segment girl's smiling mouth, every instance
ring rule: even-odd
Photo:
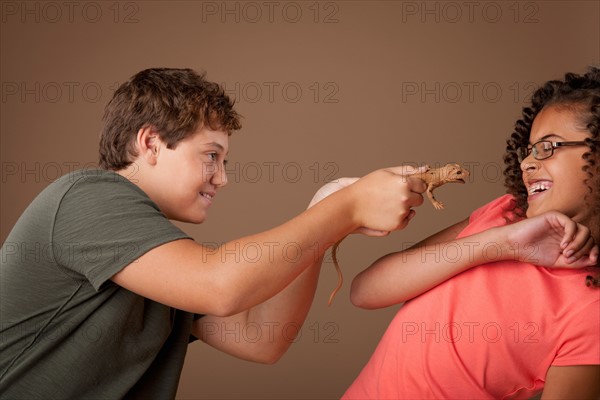
[[[527,189],[528,195],[529,200],[533,199],[537,197],[541,194],[551,189],[553,185],[553,182],[549,180],[537,180],[533,181],[529,181]]]

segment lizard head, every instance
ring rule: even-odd
[[[450,183],[453,182],[465,183],[465,179],[469,176],[469,172],[465,169],[464,169],[458,164],[448,164],[443,168],[446,170],[444,176],[445,174],[445,180]]]

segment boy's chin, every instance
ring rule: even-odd
[[[204,213],[191,213],[187,215],[180,215],[174,216],[168,219],[174,220],[179,222],[195,224],[199,224],[204,222],[206,218],[206,214]]]
[[[206,218],[206,216],[202,216],[202,217],[191,218],[180,221],[183,222],[194,224],[200,224],[204,222]]]

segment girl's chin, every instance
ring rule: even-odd
[[[529,207],[526,213],[526,217],[528,218],[532,218],[542,214],[547,211],[550,211],[546,209],[544,209],[533,207]]]
[[[534,208],[530,207],[529,206],[526,212],[526,216],[527,218],[531,218],[536,216],[540,214],[540,213],[536,211],[535,206]]]

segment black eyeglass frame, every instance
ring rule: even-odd
[[[576,146],[587,145],[588,141],[571,141],[555,142],[547,140],[541,140],[533,144],[525,147],[520,147],[517,151],[518,161],[522,162],[533,152],[534,159],[539,160],[543,160],[549,158],[554,154],[554,150],[560,147],[567,146]],[[546,156],[539,158],[539,154],[537,150],[534,150],[536,146],[541,143],[550,143],[550,153]]]

